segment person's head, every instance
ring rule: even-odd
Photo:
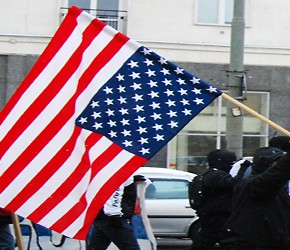
[[[236,155],[234,152],[222,149],[217,149],[210,152],[209,153],[207,157],[207,161],[210,168],[214,168],[228,172],[230,171],[232,165],[237,159]]]
[[[275,147],[281,149],[285,151],[289,151],[290,147],[290,137],[286,136],[274,136],[276,137],[272,137],[269,141],[269,146],[271,147]]]
[[[275,162],[281,157],[285,154],[285,151],[275,147],[263,147],[256,150],[253,156],[252,173],[254,176],[263,172],[271,166],[272,166],[274,162]]]

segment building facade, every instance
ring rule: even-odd
[[[52,37],[59,26],[69,6],[76,5],[91,13],[145,46],[220,89],[226,92],[228,88],[228,74],[230,55],[231,31],[231,23],[233,12],[233,0],[78,0],[24,0],[20,3],[15,0],[11,0],[7,2],[0,1],[0,85],[0,108],[2,108],[29,71]],[[243,94],[244,104],[286,129],[290,131],[290,121],[287,115],[290,105],[288,97],[290,93],[290,36],[286,36],[290,23],[290,2],[283,0],[279,1],[263,0],[245,0],[245,35],[244,62],[246,74],[245,88]],[[217,148],[226,148],[226,113],[227,101],[220,97],[193,120],[163,149],[148,163],[149,166],[170,167],[197,172],[205,166],[205,156],[211,150]],[[267,145],[268,138],[279,132],[251,115],[243,113],[243,156],[251,156],[256,148]]]

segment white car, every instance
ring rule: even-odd
[[[155,237],[159,237],[166,238],[164,237],[185,238],[193,238],[199,227],[198,222],[198,218],[194,210],[190,206],[188,196],[188,184],[196,174],[183,171],[165,168],[142,167],[137,170],[136,174],[140,174],[150,179],[153,182],[146,188],[145,199],[146,211],[152,227],[153,231]]]

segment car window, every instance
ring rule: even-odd
[[[146,188],[145,198],[148,199],[188,199],[188,180],[170,179],[155,178],[151,178],[149,179],[153,182]]]

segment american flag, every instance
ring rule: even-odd
[[[72,6],[60,27],[30,72],[0,114],[0,206],[64,235],[77,239],[85,239],[91,224],[99,210],[118,186],[143,165],[190,121],[195,116],[221,94],[219,90],[146,48],[80,9]]]

